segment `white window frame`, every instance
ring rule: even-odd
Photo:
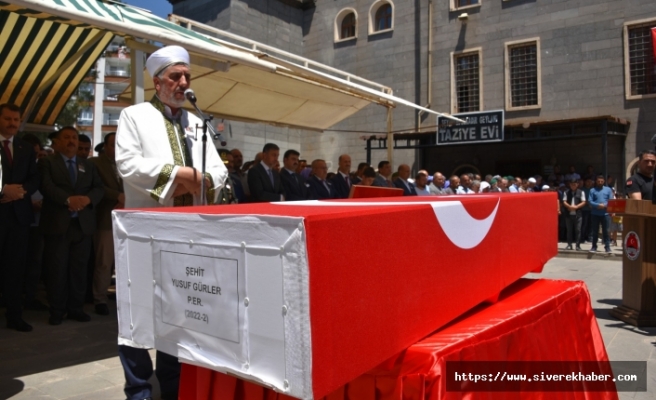
[[[629,53],[629,29],[635,26],[646,24],[656,24],[656,18],[648,18],[650,19],[645,19],[625,22],[623,27],[624,61],[625,89],[625,100],[635,100],[656,98],[656,93],[641,95],[631,95],[631,88],[630,62]]]
[[[458,0],[449,0],[450,2],[450,11],[457,11],[475,8],[480,7],[483,0],[478,0],[478,4],[474,4],[460,7],[457,6],[458,2]]]
[[[453,114],[460,113],[457,109],[457,93],[456,76],[455,59],[460,56],[467,55],[474,53],[478,53],[479,61],[479,111],[484,111],[483,92],[484,85],[483,84],[483,52],[482,47],[477,47],[475,48],[465,49],[461,51],[455,51],[450,53],[450,69],[451,91],[451,113]]]
[[[368,33],[370,36],[373,35],[380,34],[393,31],[394,29],[395,12],[395,8],[394,3],[390,0],[378,0],[371,5],[369,10],[368,29]],[[391,20],[391,24],[390,28],[377,31],[375,30],[376,18],[376,13],[380,7],[388,4],[391,6],[392,14]]]
[[[541,56],[540,37],[525,39],[517,41],[505,42],[504,63],[505,87],[505,109],[509,111],[515,111],[535,109],[540,109],[542,105],[541,99],[542,95],[541,76]],[[537,105],[512,107],[512,101],[511,74],[510,67],[510,48],[531,44],[535,44],[536,48],[537,64]]]
[[[349,41],[357,39],[358,30],[359,24],[358,18],[358,14],[356,10],[352,8],[344,8],[338,12],[335,18],[334,25],[334,43],[337,43]],[[355,17],[355,36],[346,38],[341,38],[341,26],[344,18],[351,13],[353,13]]]

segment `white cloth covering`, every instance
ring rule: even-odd
[[[174,157],[162,114],[151,103],[147,102],[126,108],[121,112],[116,137],[116,162],[118,170],[124,182],[126,208],[138,208],[174,205],[172,195],[176,186],[173,182],[180,167],[174,166],[157,202],[151,195],[166,164],[174,165]],[[181,123],[185,131],[186,143],[195,168],[200,171],[202,166],[202,121],[194,115],[182,110]],[[226,168],[211,143],[207,146],[206,171],[212,176],[214,193],[214,202],[218,196],[219,190],[225,183],[228,173]],[[194,204],[200,204],[200,196],[194,196]]]

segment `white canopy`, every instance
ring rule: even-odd
[[[192,56],[192,85],[199,100],[199,105],[204,111],[226,119],[265,123],[317,130],[324,130],[352,115],[371,102],[390,108],[402,104],[434,114],[443,115],[393,96],[390,88],[366,80],[296,56],[275,51],[271,48],[225,32],[221,33],[250,47],[211,37],[155,16],[142,9],[106,0],[10,0],[8,6],[0,4],[0,8],[37,18],[55,20],[59,23],[114,33],[128,38],[128,45],[134,49],[148,52],[157,47],[146,42],[168,45],[175,44],[185,47]],[[152,91],[152,78],[142,79],[147,99]],[[131,94],[132,89],[128,88],[123,96]],[[68,82],[76,86],[80,82]]]

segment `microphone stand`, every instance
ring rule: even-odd
[[[206,116],[198,107],[195,101],[189,101],[194,107],[198,115],[203,121],[202,151],[201,189],[201,200],[200,198],[201,205],[207,205],[206,190],[205,178],[206,170],[206,159],[207,137],[207,131],[209,126],[211,130],[211,126],[209,123],[213,120],[213,116],[211,115]]]

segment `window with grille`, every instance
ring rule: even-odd
[[[527,43],[508,47],[508,57],[510,100],[510,107],[522,107],[539,105],[539,96],[538,89],[539,85],[538,78],[538,52],[537,43]]]
[[[390,4],[385,4],[378,8],[375,15],[375,31],[380,31],[384,30],[391,29],[392,25],[392,8]]]
[[[656,94],[656,69],[651,31],[652,28],[656,27],[656,21],[651,23],[637,26],[628,27],[628,62],[630,78],[630,96]]]
[[[341,32],[340,39],[345,39],[355,37],[356,24],[355,13],[350,13],[343,18],[341,25]]]
[[[456,112],[461,113],[465,112],[480,111],[480,82],[479,59],[479,53],[469,53],[456,56],[454,60],[455,76],[455,82]]]

